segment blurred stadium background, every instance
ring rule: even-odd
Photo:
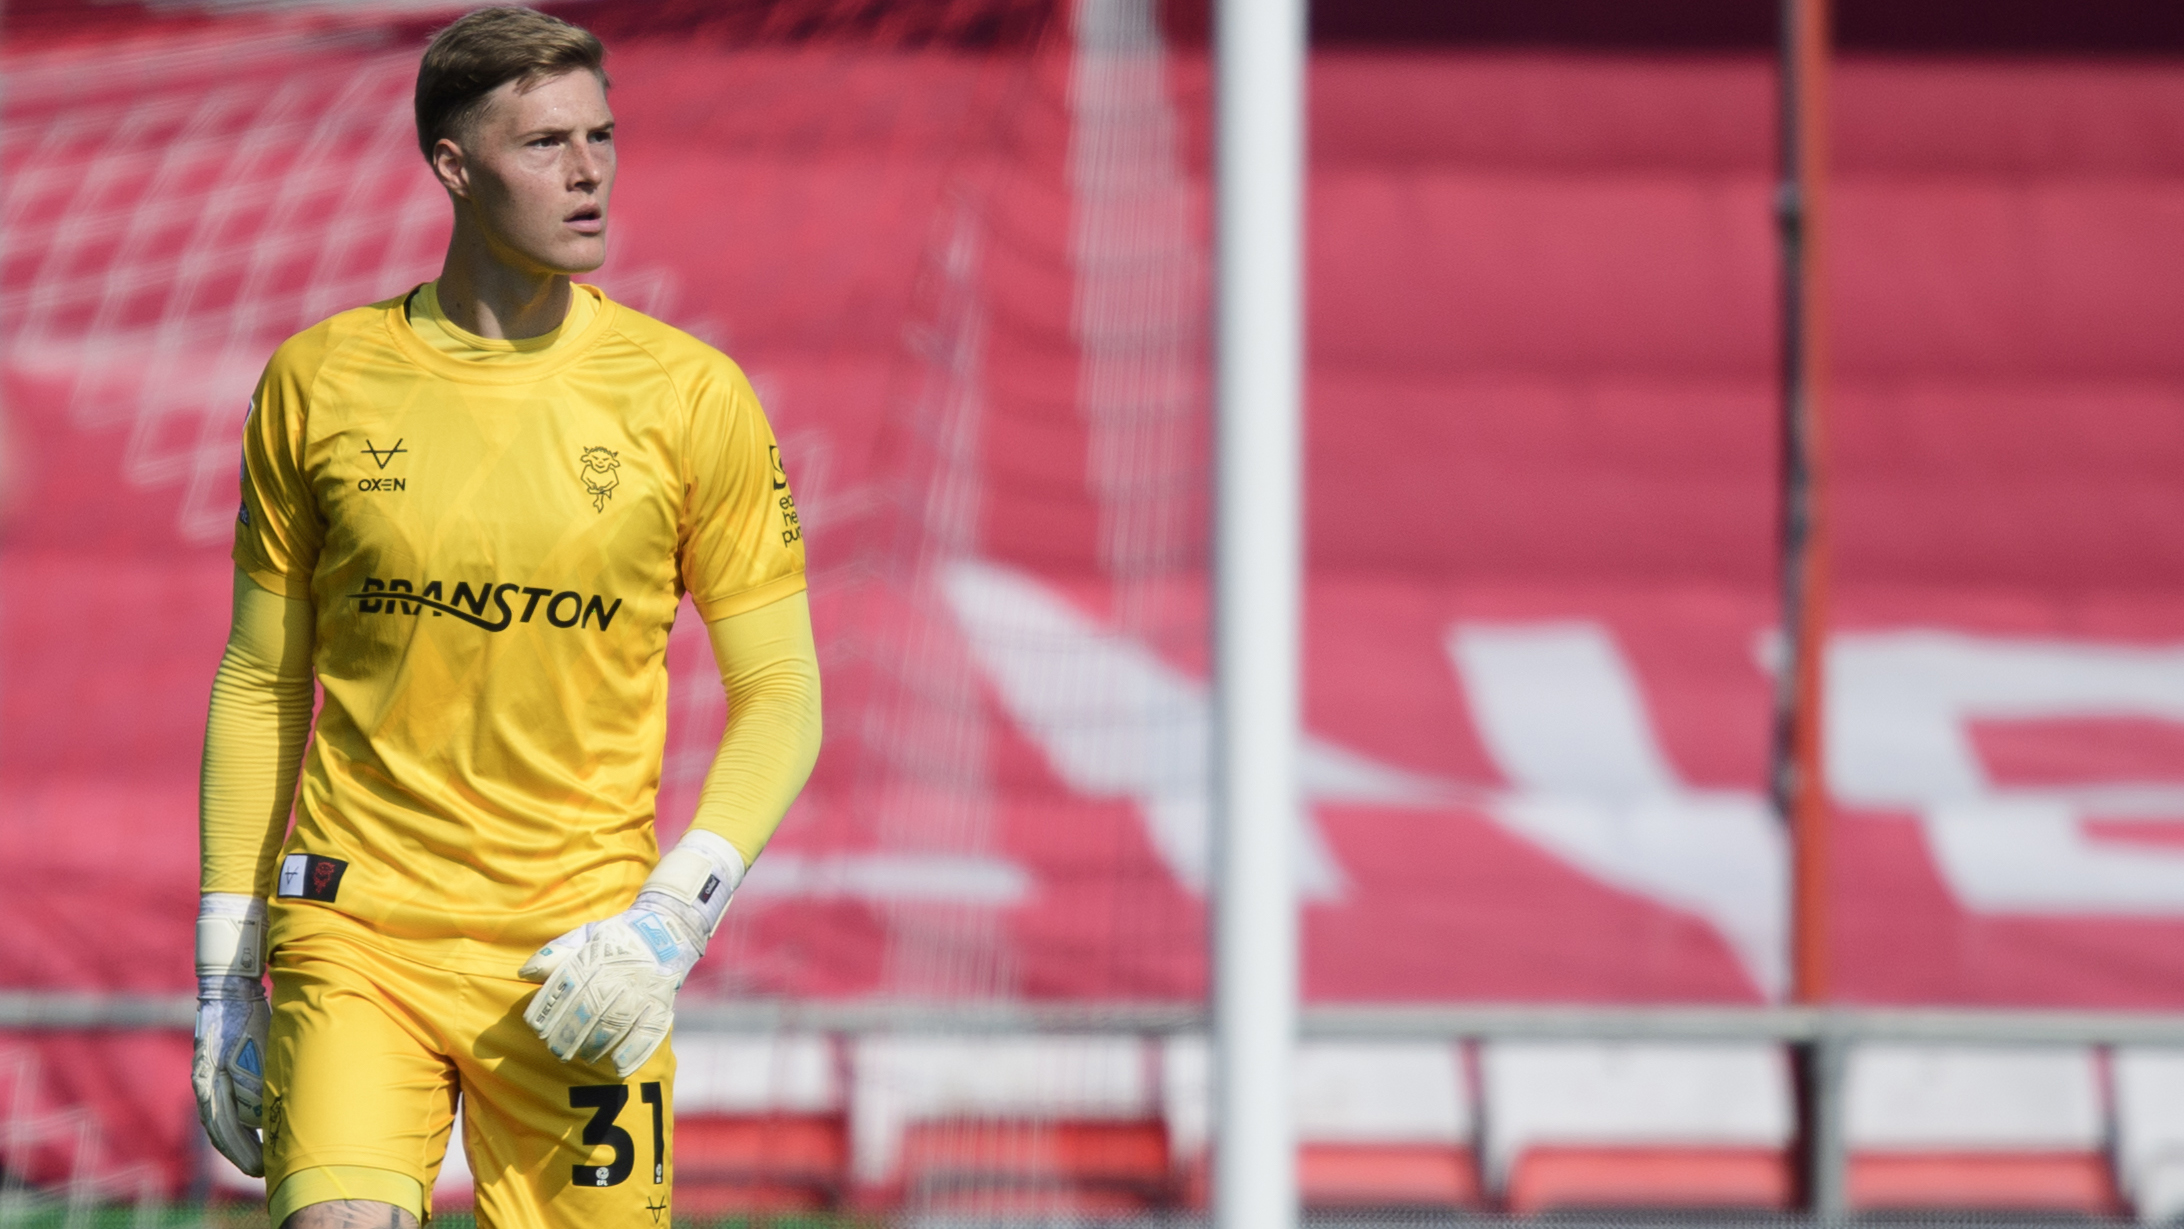
[[[1203,1207],[1205,1184],[1206,576],[1209,224],[1207,14],[1194,0],[595,0],[552,6],[608,39],[623,162],[608,290],[721,346],[749,368],[780,434],[809,535],[830,734],[822,765],[684,996],[677,1214],[1157,1215]],[[1315,1009],[1527,1004],[1764,1006],[1784,995],[1785,843],[1762,798],[1777,604],[1774,5],[1754,0],[1357,0],[1318,6],[1311,84],[1305,995]],[[1847,1005],[2184,1010],[2184,9],[2150,4],[1842,0],[1829,261],[1835,609],[1828,652],[1836,997]],[[143,1217],[246,1214],[253,1185],[202,1146],[186,1076],[196,768],[207,688],[224,635],[237,429],[257,370],[284,335],[436,273],[447,209],[414,153],[407,98],[423,36],[459,4],[8,0],[0,49],[0,380],[6,423],[0,515],[1,1218],[46,1224],[112,1203]],[[1486,1215],[1642,1207],[1779,1213],[1797,1200],[1791,1063],[1775,1043],[1554,1036],[1450,1026],[1445,1036],[1319,1038],[1300,1052],[1297,1097],[1306,1206]],[[1857,1208],[2165,1219],[2184,1210],[2184,1048],[2008,1043],[1868,1043],[1848,1051],[1849,1192]],[[684,825],[725,715],[702,635],[678,625],[662,835]],[[437,1199],[459,1210],[469,1181],[457,1150]]]

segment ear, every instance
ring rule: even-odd
[[[469,189],[467,160],[463,150],[452,139],[443,137],[434,145],[431,156],[431,166],[435,176],[446,190],[457,199],[468,200],[470,195]]]

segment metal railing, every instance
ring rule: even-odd
[[[1970,1045],[2159,1046],[2184,1048],[2184,1014],[2120,1011],[1927,1008],[1678,1006],[1354,1005],[1305,1007],[1300,1024],[1305,1038],[1364,1040],[1551,1040],[1672,1043],[1767,1042],[1798,1047],[1804,1059],[1805,1131],[1801,1143],[1811,1213],[1824,1221],[1848,1215],[1845,1095],[1848,1052],[1853,1045],[1878,1042]],[[687,1033],[1134,1033],[1146,1036],[1206,1033],[1209,1015],[1201,1004],[1165,1002],[1051,1003],[1012,1001],[958,1002],[887,1000],[807,1001],[743,1000],[685,1003],[677,1009],[677,1029]],[[0,991],[0,1031],[187,1029],[193,1022],[194,1002],[189,996]]]

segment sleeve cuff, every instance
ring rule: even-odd
[[[257,561],[245,558],[238,552],[233,562],[259,587],[269,593],[294,600],[309,601],[312,595],[310,577],[294,577],[265,567]]]
[[[704,621],[709,623],[750,611],[805,590],[807,586],[805,574],[801,570],[754,587],[724,596],[709,596],[692,593],[692,600]]]

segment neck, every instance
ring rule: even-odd
[[[447,255],[435,290],[442,311],[455,326],[481,337],[504,340],[520,340],[547,334],[560,326],[568,312],[572,293],[570,275],[518,264],[474,224],[467,211],[458,209]]]

